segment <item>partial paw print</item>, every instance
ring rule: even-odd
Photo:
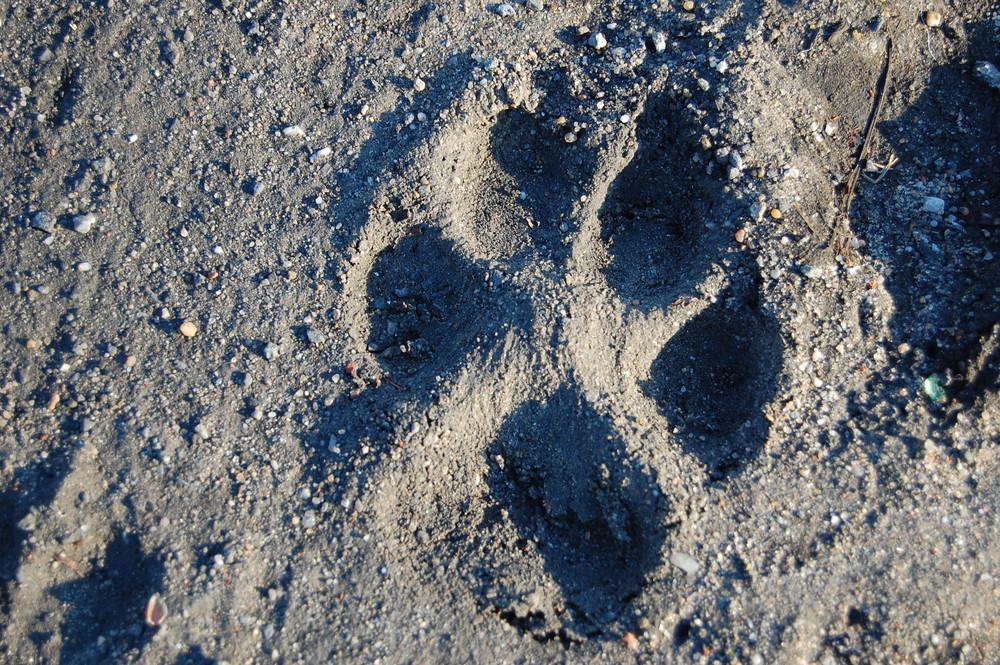
[[[720,201],[717,180],[709,178],[689,161],[690,127],[679,121],[670,99],[662,97],[649,100],[646,109],[637,121],[636,139],[638,146],[628,163],[611,184],[606,198],[598,213],[601,243],[609,259],[602,271],[609,285],[621,294],[628,294],[646,310],[662,307],[690,295],[707,274],[719,253],[715,238],[706,233],[705,222],[715,219]]]
[[[81,450],[66,455],[61,475],[46,478],[45,487],[35,486],[35,491],[42,490],[45,503],[32,508],[15,526],[30,535],[29,545],[16,561],[3,561],[6,568],[16,563],[16,583],[5,589],[5,601],[16,607],[36,610],[6,614],[4,644],[16,645],[10,662],[57,662],[69,664],[104,662],[131,662],[148,655],[157,629],[143,623],[143,610],[152,595],[164,592],[165,566],[160,552],[147,546],[134,531],[116,522],[99,497],[103,477],[91,458]],[[54,547],[38,546],[42,542],[53,543]],[[7,550],[3,555],[10,557],[15,553]]]
[[[433,372],[432,376],[452,371],[471,349],[495,332],[501,318],[497,305],[488,295],[482,279],[476,279],[474,267],[461,259],[450,241],[443,238],[440,229],[416,226],[378,254],[368,278],[368,307],[371,324],[367,347],[396,380],[407,383],[420,380],[421,373]]]
[[[377,491],[361,497],[375,511],[377,529],[401,562],[425,561],[427,583],[459,573],[477,604],[539,641],[572,644],[619,637],[632,628],[633,608],[648,586],[677,573],[669,564],[673,532],[682,521],[691,486],[727,480],[760,452],[769,432],[762,408],[771,400],[784,357],[777,323],[758,304],[757,266],[749,252],[736,246],[724,225],[743,207],[731,201],[720,179],[693,172],[691,161],[698,139],[676,100],[659,93],[646,101],[629,151],[594,151],[566,141],[555,111],[519,105],[493,112],[482,122],[443,137],[431,158],[436,178],[424,177],[425,194],[417,211],[372,219],[363,241],[372,258],[355,266],[362,276],[345,286],[346,311],[355,311],[368,326],[367,347],[375,368],[400,388],[392,396],[397,414],[393,438],[406,447],[380,460],[371,474]]]
[[[586,403],[577,386],[567,384],[546,399],[528,401],[509,417],[490,448],[489,492],[501,511],[488,514],[486,521],[512,522],[517,534],[510,548],[489,553],[498,571],[505,560],[516,560],[529,541],[544,564],[545,575],[558,585],[558,594],[535,594],[536,601],[511,603],[502,610],[502,617],[538,639],[571,642],[600,636],[606,627],[613,624],[642,588],[644,578],[658,565],[666,531],[660,520],[668,512],[652,471],[629,457],[618,433]]]

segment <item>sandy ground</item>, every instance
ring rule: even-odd
[[[477,3],[236,1],[35,3],[0,0],[0,274],[0,660],[11,663],[822,663],[996,663],[1000,657],[1000,468],[1000,290],[998,176],[1000,17],[988,1],[804,0]]]

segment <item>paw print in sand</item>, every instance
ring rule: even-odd
[[[649,584],[678,573],[669,563],[672,530],[683,520],[688,497],[700,484],[724,481],[760,452],[769,430],[761,409],[770,399],[783,360],[778,325],[758,305],[757,267],[750,252],[738,246],[722,222],[739,217],[722,181],[691,167],[698,136],[684,120],[680,104],[664,92],[647,98],[633,132],[615,145],[595,150],[564,140],[566,130],[544,106],[558,104],[558,96],[512,105],[456,127],[431,148],[419,206],[394,205],[388,192],[378,221],[361,232],[370,262],[358,264],[344,296],[368,323],[365,341],[373,363],[400,389],[393,393],[396,435],[407,446],[381,458],[370,472],[376,528],[400,562],[422,561],[424,583],[461,577],[478,607],[538,640],[567,644],[618,637],[631,628],[632,610]]]

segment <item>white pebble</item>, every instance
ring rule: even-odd
[[[927,197],[923,204],[922,211],[937,215],[943,215],[946,209],[946,202],[942,199],[938,197]]]
[[[515,15],[515,10],[513,6],[509,3],[502,3],[497,5],[495,9],[495,13],[502,17],[507,17]]]
[[[682,552],[675,552],[670,555],[669,560],[672,564],[689,574],[696,574],[700,568],[700,565],[694,558],[687,554]]]
[[[282,129],[282,133],[285,137],[292,138],[302,138],[306,136],[306,132],[297,124],[288,126]]]
[[[331,155],[332,151],[331,147],[325,147],[318,150],[311,155],[309,159],[310,163],[315,164],[326,159]]]
[[[608,43],[606,38],[602,33],[598,32],[593,34],[588,40],[588,44],[597,50],[601,50],[607,47]]]
[[[73,225],[73,230],[81,234],[88,233],[96,222],[96,216],[91,213],[87,213],[87,214],[75,216],[72,221]]]
[[[82,262],[77,265],[77,270],[81,272],[86,272],[90,271],[92,267],[89,262]]]

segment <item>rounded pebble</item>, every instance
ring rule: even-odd
[[[931,10],[924,13],[924,21],[927,26],[933,28],[940,27],[943,23],[943,17],[941,13],[937,11]]]
[[[179,332],[184,336],[190,338],[195,336],[198,332],[198,327],[193,323],[189,321],[184,321],[179,327]]]

